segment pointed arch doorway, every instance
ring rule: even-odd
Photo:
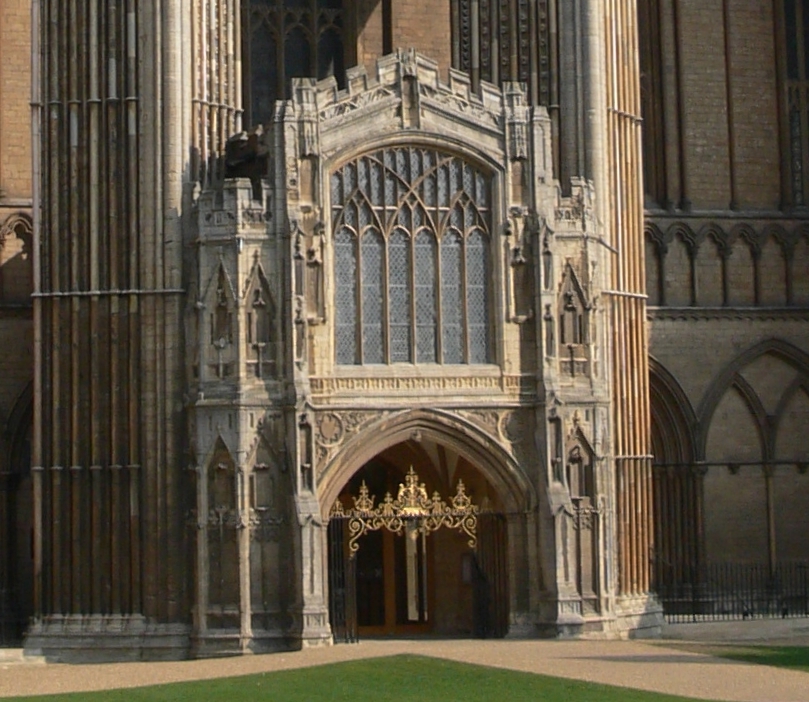
[[[398,636],[429,635],[493,637],[506,635],[508,616],[508,599],[506,518],[496,492],[473,464],[441,445],[427,441],[408,441],[392,446],[364,464],[345,484],[329,516],[329,568],[330,614],[335,642],[350,642],[364,636]],[[407,496],[420,492],[422,508],[414,508]],[[434,516],[441,511],[443,520]]]

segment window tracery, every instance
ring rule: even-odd
[[[246,29],[243,42],[243,72],[245,124],[254,125],[269,121],[276,100],[288,97],[291,77],[313,77],[321,79],[334,74],[339,82],[343,80],[344,63],[343,50],[343,19],[342,0],[251,0],[243,4],[243,25]]]
[[[440,363],[447,364],[489,363],[492,359],[489,303],[491,272],[489,249],[490,215],[490,179],[474,166],[457,157],[430,149],[409,147],[377,151],[347,163],[331,176],[331,189],[334,241],[336,359],[338,364]]]

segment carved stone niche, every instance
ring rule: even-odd
[[[591,371],[590,334],[590,314],[592,307],[581,281],[573,265],[568,261],[564,269],[558,300],[557,311],[559,323],[558,346],[561,372],[571,377],[582,376],[589,376]]]
[[[221,439],[217,439],[211,460],[208,465],[207,475],[208,485],[208,502],[209,512],[228,510],[234,510],[236,503],[236,485],[235,474],[236,468],[233,460],[227,448]]]
[[[245,318],[246,360],[248,372],[260,378],[273,377],[277,374],[277,361],[280,339],[277,323],[277,309],[269,282],[259,261],[259,256],[257,251],[246,287],[245,302],[246,307]]]

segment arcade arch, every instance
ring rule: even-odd
[[[328,579],[330,590],[330,615],[335,636],[424,634],[494,636],[505,635],[515,596],[514,583],[509,582],[510,560],[525,549],[524,534],[512,526],[517,512],[530,502],[532,493],[518,467],[505,465],[495,448],[478,445],[469,427],[462,428],[432,413],[412,413],[364,431],[338,455],[321,483],[321,507],[329,517]],[[373,529],[356,540],[357,553],[349,551],[349,519],[345,516],[354,508],[361,493],[369,495],[375,507],[397,498],[409,475],[415,474],[428,499],[450,504],[460,484],[474,507],[477,520],[475,548],[471,548],[468,534],[459,529],[445,528],[429,531],[417,515],[405,519],[405,527],[398,534],[386,527]]]

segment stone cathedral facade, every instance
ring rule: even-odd
[[[809,4],[792,0],[723,3],[523,0],[427,2],[420,0],[111,0],[84,11],[46,0],[33,0],[8,15],[22,25],[30,8],[31,139],[33,183],[0,176],[21,191],[16,201],[0,199],[3,287],[0,333],[16,341],[0,352],[4,463],[0,467],[0,643],[23,637],[27,648],[65,659],[186,657],[300,648],[367,635],[653,636],[714,562],[796,569],[807,557],[809,386],[809,236],[807,210],[809,44],[789,27],[809,25]],[[0,46],[0,67],[23,54]],[[754,98],[761,107],[755,122],[742,107]],[[0,155],[8,153],[5,122],[0,122]],[[20,29],[0,14],[1,32]]]

